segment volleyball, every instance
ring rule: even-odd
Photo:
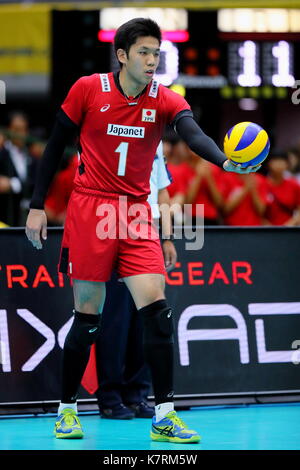
[[[233,164],[240,164],[243,169],[249,166],[258,166],[267,158],[270,148],[270,144],[267,132],[260,126],[251,122],[241,122],[232,127],[225,135],[224,144],[224,152],[228,159],[230,159]]]

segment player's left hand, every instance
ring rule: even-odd
[[[171,240],[164,240],[162,244],[163,253],[164,255],[165,265],[167,272],[174,268],[177,260],[177,253],[174,244]]]
[[[240,164],[237,165],[233,164],[229,159],[224,162],[223,167],[225,171],[238,173],[241,174],[246,174],[256,172],[261,168],[261,165],[257,166],[249,166],[245,168],[242,168]]]

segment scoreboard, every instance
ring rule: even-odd
[[[163,84],[168,86],[175,82],[181,83],[188,88],[221,88],[225,86],[258,87],[268,86],[275,87],[292,87],[295,81],[295,77],[300,76],[300,33],[248,32],[228,32],[220,31],[218,23],[218,11],[185,11],[186,28],[175,31],[163,31],[163,42],[158,77]],[[112,44],[115,30],[108,31],[101,29],[101,11],[53,11],[53,75],[59,74],[60,78],[66,69],[67,89],[73,81],[73,75],[77,76],[117,69],[118,64],[114,56]]]
[[[249,109],[258,107],[257,99],[268,101],[268,107],[261,110],[270,122],[275,119],[276,112],[272,107],[272,101],[290,102],[295,81],[300,75],[300,30],[281,32],[256,31],[252,32],[221,30],[218,20],[218,11],[205,11],[185,10],[180,12],[180,20],[172,21],[176,16],[164,11],[162,19],[157,19],[163,30],[160,65],[157,71],[157,79],[166,86],[180,85],[181,90],[191,104],[197,121],[201,123],[202,116],[212,116],[206,122],[206,129],[213,137],[219,138],[214,116],[225,115],[221,102],[233,99],[240,100],[245,98],[243,105]],[[101,24],[101,15],[104,10],[78,11],[52,11],[52,102],[57,109],[71,86],[80,76],[110,71],[119,69],[112,45],[117,24],[112,23],[105,26]],[[252,116],[259,121],[263,124],[262,116]],[[119,24],[123,23],[125,18],[118,18]],[[110,14],[108,18],[113,19],[115,15]]]
[[[299,72],[300,50],[300,33],[273,33],[221,32],[218,28],[217,11],[201,12],[191,11],[189,15],[189,42],[180,45],[179,80],[184,81],[186,74],[201,77],[223,77],[223,82],[219,80],[220,88],[225,85],[247,87],[261,87],[265,86],[278,87],[292,87]],[[210,88],[210,81],[206,80],[206,86]],[[212,79],[211,84],[212,88],[216,80]],[[197,79],[192,82],[196,85]],[[200,79],[199,84],[203,87]]]
[[[174,31],[163,30],[163,39],[161,47],[161,58],[159,67],[157,71],[157,77],[162,84],[169,86],[175,83],[181,84],[188,88],[221,88],[225,86],[252,87],[293,87],[295,80],[295,64],[297,59],[300,34],[257,32],[228,32],[220,31],[218,21],[218,11],[188,11],[186,18],[186,29]],[[115,31],[100,30],[98,36],[100,42],[112,42]],[[115,71],[118,67],[112,45],[110,52],[111,59],[110,69]],[[162,22],[162,30],[164,27],[164,22]]]
[[[294,45],[290,42],[283,40],[275,42],[265,41],[261,42],[249,40],[244,41],[228,42],[228,82],[231,84],[245,86],[259,86],[263,84],[281,87],[289,86],[293,86],[295,81],[294,70]]]

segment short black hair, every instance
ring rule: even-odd
[[[143,37],[150,36],[156,38],[159,42],[160,45],[162,37],[160,28],[156,22],[148,18],[135,18],[120,26],[117,31],[115,36],[114,43],[114,49],[116,54],[118,49],[124,49],[128,57],[130,47],[134,44],[139,37]]]

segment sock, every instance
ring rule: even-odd
[[[73,409],[76,413],[77,415],[77,405],[76,401],[75,403],[63,403],[61,402],[58,409],[58,414],[59,416],[62,412],[62,410],[66,408]]]
[[[89,359],[91,345],[95,342],[100,330],[100,323],[101,315],[87,314],[75,311],[74,321],[68,334],[66,337],[63,352],[62,377],[62,395],[61,399],[62,403],[67,403],[72,404],[76,403],[79,387]]]
[[[172,402],[165,402],[167,403],[162,403],[156,406],[155,405],[155,410],[156,422],[157,422],[164,418],[170,411],[174,411],[174,403]]]

